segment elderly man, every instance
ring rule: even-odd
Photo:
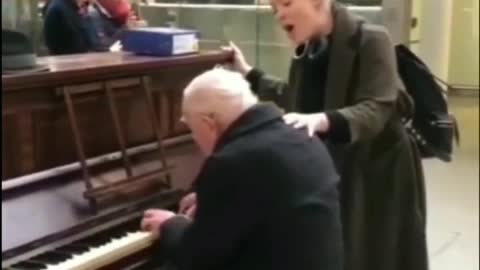
[[[213,69],[195,78],[185,90],[183,100],[183,120],[190,128],[197,144],[208,157],[194,184],[197,208],[193,218],[163,210],[147,210],[142,221],[142,228],[159,234],[161,250],[178,269],[211,270],[223,269],[258,270],[343,270],[342,240],[337,186],[339,179],[327,150],[320,140],[308,137],[306,132],[297,130],[285,124],[280,111],[274,105],[258,103],[248,84],[240,74],[220,69]]]

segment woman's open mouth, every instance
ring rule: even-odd
[[[284,25],[283,27],[284,29],[287,33],[288,34],[290,35],[293,31],[294,30],[294,26],[292,25]]]

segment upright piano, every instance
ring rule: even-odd
[[[231,54],[218,51],[208,51],[193,55],[165,58],[138,56],[125,53],[99,53],[39,58],[39,64],[45,67],[44,71],[2,75],[2,269],[47,269],[70,270],[116,269],[154,269],[163,265],[157,261],[152,265],[152,251],[157,241],[153,235],[138,230],[143,211],[149,208],[174,209],[201,166],[202,157],[193,143],[187,128],[180,123],[182,90],[191,79],[199,73],[229,60]]]

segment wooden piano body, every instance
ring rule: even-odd
[[[194,178],[202,162],[202,157],[188,135],[188,130],[179,122],[182,90],[190,80],[201,72],[229,60],[230,54],[222,52],[203,52],[197,55],[168,58],[157,58],[131,55],[126,53],[102,53],[40,58],[38,63],[49,68],[47,72],[2,76],[2,269],[98,269],[91,265],[76,266],[72,263],[65,267],[64,262],[88,253],[100,253],[129,244],[129,240],[112,244],[112,240],[125,238],[128,231],[134,232],[127,237],[143,240],[144,248],[152,238],[137,233],[140,217],[146,208],[173,208],[182,195],[182,191]],[[131,160],[133,174],[139,173],[159,165],[160,161],[155,150],[155,133],[149,123],[148,110],[137,81],[149,77],[154,111],[161,135],[167,161],[172,166],[170,187],[146,195],[142,193],[122,194],[115,203],[94,213],[84,195],[86,187],[72,133],[72,128],[64,98],[59,90],[67,86],[83,87],[93,89],[104,86],[106,81],[115,85],[115,102],[127,149],[141,149]],[[81,131],[81,139],[87,159],[99,161],[90,170],[100,182],[125,177],[125,167],[118,155],[119,145],[115,138],[115,126],[109,114],[109,108],[102,91],[87,91],[74,99],[78,126]],[[106,269],[132,269],[136,266],[142,267],[146,250],[139,248],[135,254],[125,253],[121,260],[113,259]],[[113,159],[111,154],[116,152],[118,157]],[[16,182],[26,184],[15,187]],[[23,181],[32,178],[36,181]]]

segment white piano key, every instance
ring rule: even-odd
[[[91,248],[90,250],[82,254],[75,255],[71,258],[64,262],[56,265],[49,265],[46,270],[93,270],[117,261],[124,257],[147,247],[152,244],[155,239],[154,235],[148,232],[140,232],[132,232],[123,237],[114,239],[100,246]]]

